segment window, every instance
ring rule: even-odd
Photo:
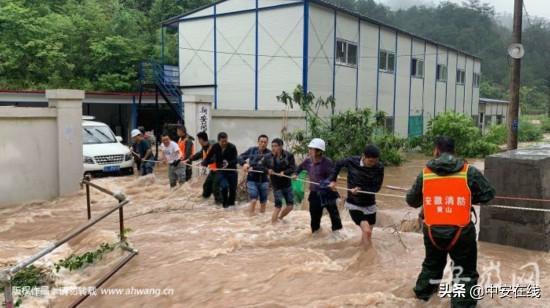
[[[464,84],[465,82],[465,72],[466,71],[458,69],[456,73],[456,83],[459,84]]]
[[[357,61],[358,53],[357,51],[358,49],[357,45],[352,44],[348,43],[347,58],[347,63],[354,66],[357,65]]]
[[[437,65],[436,77],[437,81],[443,81],[443,82],[447,80],[447,69],[446,65],[440,64]]]
[[[479,117],[480,124],[483,124],[484,117],[484,113],[480,113],[480,119]]]
[[[477,88],[479,87],[480,83],[480,74],[476,73],[474,73],[473,76],[473,86]]]
[[[347,41],[341,40],[337,40],[336,53],[336,63],[341,65],[345,65],[356,66],[357,64],[357,58],[358,54],[357,49],[357,45],[353,43]]]
[[[379,70],[386,72],[393,73],[395,69],[395,55],[393,52],[381,50],[379,54]]]
[[[503,123],[503,116],[501,115],[497,115],[496,120],[496,124],[499,125]]]
[[[417,59],[413,58],[411,62],[411,76],[416,77],[423,77],[424,75],[424,61],[420,59]]]

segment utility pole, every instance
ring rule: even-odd
[[[508,133],[507,146],[508,150],[517,149],[518,141],[519,113],[519,101],[520,79],[521,57],[512,57],[512,63],[510,85],[510,105],[508,111],[508,118],[507,123]],[[512,44],[521,44],[522,30],[522,22],[523,0],[514,0],[514,14],[513,27]]]

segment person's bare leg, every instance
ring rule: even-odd
[[[250,202],[250,206],[249,211],[251,215],[254,215],[255,213],[255,209],[257,200],[256,199],[252,199]]]
[[[260,213],[263,213],[261,214],[265,213],[266,209],[266,203],[262,203],[261,205],[260,203]]]
[[[362,231],[362,241],[366,248],[370,247],[372,242],[371,243],[372,235],[372,228],[368,222],[366,221],[362,221],[360,225],[360,227]]]
[[[282,219],[290,213],[293,209],[293,205],[289,205],[285,206],[285,207],[281,213],[279,217],[279,219]]]
[[[272,217],[272,222],[273,224],[277,223],[279,214],[281,212],[281,208],[275,207]]]

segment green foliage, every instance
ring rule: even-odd
[[[496,144],[499,145],[505,144],[507,140],[507,136],[508,132],[506,126],[504,125],[494,125],[489,128],[489,129],[485,135],[484,140],[490,143]]]
[[[433,149],[433,143],[436,138],[440,136],[446,136],[454,139],[457,154],[464,157],[483,157],[495,153],[498,149],[497,144],[489,142],[483,138],[479,129],[474,124],[472,119],[463,114],[450,112],[444,113],[438,115],[428,123],[428,130],[421,145],[423,152],[429,155]]]
[[[160,57],[160,21],[211,2],[207,0],[88,0],[84,1],[68,0],[42,1],[8,0],[0,0],[0,88],[9,89],[41,89],[54,87],[81,88],[86,90],[125,91],[135,90],[137,74],[137,64],[141,61]],[[178,52],[176,32],[172,30],[165,30],[165,62],[176,65]]]
[[[373,143],[379,146],[381,150],[381,160],[389,165],[400,165],[404,159],[402,153],[406,146],[406,140],[394,136],[384,131],[383,127],[385,120],[384,112],[379,112],[374,115],[369,109],[350,110],[330,116],[323,116],[324,108],[333,111],[336,103],[332,96],[326,99],[318,98],[311,92],[303,93],[303,89],[299,84],[291,96],[284,91],[276,98],[281,102],[290,107],[298,106],[305,114],[307,130],[300,130],[285,133],[283,137],[287,143],[291,143],[293,152],[306,154],[308,150],[307,145],[312,138],[322,138],[327,144],[326,156],[338,160],[348,156],[361,154],[366,144]]]
[[[480,83],[480,96],[486,98],[500,99],[505,100],[509,99],[507,90],[503,85],[495,83],[490,81],[485,80]]]
[[[118,236],[118,238],[122,240],[122,238],[127,238],[127,235],[133,231],[131,228],[124,228],[122,234],[119,233]]]
[[[542,127],[541,125],[542,130],[546,133],[550,133],[550,117],[544,117],[542,120]]]
[[[541,141],[543,138],[543,132],[540,126],[534,124],[528,121],[520,121],[518,132],[518,140],[521,142],[532,142]]]
[[[25,268],[24,268],[15,274],[12,279],[11,282],[12,287],[27,287],[32,288],[44,286],[48,286],[53,285],[53,280],[51,274],[52,274],[50,269],[39,266],[31,265]],[[23,297],[17,297],[14,306],[19,308],[23,302]],[[4,286],[0,285],[0,293],[4,291]]]
[[[15,274],[11,281],[12,287],[30,287],[30,288],[43,286],[52,284],[51,273],[49,269],[42,267],[38,267],[34,265],[27,266],[29,267],[24,268]],[[0,292],[4,292],[4,287],[0,285]]]
[[[549,101],[548,92],[546,88],[542,86],[522,86],[520,89],[520,102],[521,112],[524,114],[535,114],[546,113],[547,103]]]
[[[54,266],[57,273],[62,268],[66,268],[70,271],[76,270],[81,268],[88,264],[91,264],[98,260],[102,259],[105,254],[111,251],[115,248],[115,245],[106,243],[102,243],[98,249],[94,251],[86,252],[81,255],[76,255],[72,254],[66,259],[62,259],[55,263]]]

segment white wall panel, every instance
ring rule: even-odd
[[[410,112],[411,116],[423,115],[422,114],[424,108],[423,103],[424,89],[425,83],[424,77],[415,77],[411,76],[410,107]],[[412,43],[412,58],[415,58],[424,61],[424,76],[425,74],[426,66],[424,54],[424,43],[425,42],[413,39]],[[411,66],[411,63],[408,64]]]
[[[357,66],[349,66],[338,64],[335,67],[335,93],[336,105],[335,112],[343,111],[351,109],[355,109],[357,74]],[[342,39],[357,44],[359,37],[358,18],[353,18],[349,15],[340,13],[337,14],[336,33],[337,39]]]
[[[216,11],[217,14],[220,14],[240,11],[244,10],[255,9],[256,5],[255,1],[253,0],[230,0],[217,4]]]
[[[479,89],[478,87],[474,87],[472,90],[473,94],[473,114],[476,115],[478,114],[479,100]],[[474,63],[474,72],[480,74],[481,70],[481,65],[479,61],[479,60],[476,59]]]
[[[227,109],[250,110],[254,108],[255,61],[255,13],[247,13],[245,14],[225,16],[217,18],[217,50],[218,54],[217,58],[218,96],[218,109]]]
[[[440,113],[445,112],[446,101],[447,95],[447,85],[450,75],[448,72],[447,77],[447,81],[437,81],[436,88],[436,115]],[[447,50],[440,47],[437,54],[438,54],[437,58],[438,64],[447,65]],[[447,68],[448,70],[448,65]]]
[[[317,5],[312,4],[309,9],[310,17],[309,30],[308,39],[309,37],[308,56],[308,79],[309,91],[313,92],[316,97],[326,98],[332,95],[333,83],[334,35],[334,11]]]
[[[411,66],[410,61],[411,37],[399,34],[398,36],[397,53],[396,55],[397,63],[396,77],[397,75],[395,105],[395,133],[403,137],[408,137],[409,106],[409,95],[410,73]]]
[[[261,11],[259,13],[259,36],[258,47],[259,51],[258,86],[258,110],[280,110],[284,109],[284,105],[276,100],[276,96],[281,94],[283,90],[291,93],[297,85],[302,83],[303,25],[303,7],[290,7]]]
[[[378,106],[378,110],[386,112],[388,116],[393,116],[394,92],[394,81],[395,73],[392,73],[380,71],[379,76],[379,81]],[[396,40],[396,33],[382,27],[380,35],[380,49],[390,51],[396,53],[396,48],[395,44]]]
[[[377,78],[378,68],[378,26],[365,22],[361,22],[361,43],[359,47],[359,54],[360,58],[359,63],[359,77],[358,82],[359,86],[358,91],[358,104],[359,108],[368,108],[375,112],[376,106]]]
[[[426,131],[428,121],[434,117],[435,100],[436,74],[436,55],[437,47],[431,44],[426,44],[426,56],[424,74],[425,74],[424,89],[424,131]]]
[[[180,85],[197,85],[214,84],[214,75],[213,32],[213,19],[202,19],[183,22],[179,23],[179,58],[180,80]]]

